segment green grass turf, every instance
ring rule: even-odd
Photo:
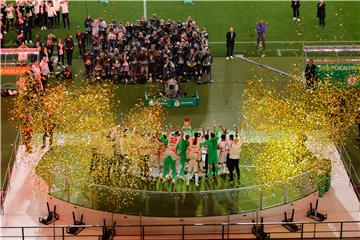
[[[292,20],[292,10],[288,1],[196,1],[191,5],[185,5],[180,1],[148,1],[147,6],[148,18],[154,13],[166,20],[171,19],[184,21],[188,16],[192,16],[199,26],[207,28],[210,38],[210,42],[225,42],[225,34],[230,26],[235,26],[238,42],[253,42],[236,44],[236,53],[248,55],[258,55],[254,51],[256,38],[255,27],[257,20],[263,18],[267,23],[266,41],[269,41],[266,52],[269,55],[277,55],[277,49],[299,49],[298,51],[282,53],[286,54],[301,54],[303,44],[296,41],[360,41],[360,14],[360,1],[328,1],[326,7],[327,15],[325,28],[319,28],[316,16],[316,1],[302,1],[300,10],[301,22],[298,23]],[[143,15],[143,1],[112,1],[108,4],[101,4],[97,1],[70,1],[70,8],[71,31],[72,35],[78,29],[83,30],[83,22],[87,13],[93,17],[102,17],[109,22],[114,19],[133,22]],[[224,43],[214,43],[210,45],[214,56],[224,56],[225,52]],[[341,42],[315,42],[304,44],[321,45],[346,44]],[[67,31],[61,30],[53,30],[58,36],[63,37]],[[6,43],[14,39],[14,34],[7,34]],[[50,31],[40,31],[36,31],[42,37]],[[285,41],[285,43],[270,43],[272,41]]]

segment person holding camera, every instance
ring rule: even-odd
[[[305,77],[306,81],[305,86],[307,90],[314,90],[316,83],[317,83],[317,79],[316,66],[314,63],[313,59],[309,59],[307,64],[306,66],[305,73]]]

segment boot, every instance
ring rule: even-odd
[[[195,186],[198,187],[199,185],[199,174],[197,173],[195,173]]]

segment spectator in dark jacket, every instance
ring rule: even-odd
[[[299,14],[300,4],[300,0],[293,0],[291,1],[291,5],[293,12],[293,20],[295,20],[300,21]]]
[[[226,37],[227,56],[226,59],[229,60],[229,56],[232,60],[233,58],[233,53],[235,42],[236,33],[234,31],[233,27],[230,27],[229,32],[227,32]]]
[[[319,19],[319,25],[323,27],[325,26],[325,15],[326,17],[325,10],[325,2],[324,0],[320,0],[318,4],[317,5],[317,16]]]
[[[67,34],[66,38],[65,36],[65,48],[67,60],[67,63],[70,67],[72,64],[72,58],[74,47],[74,43],[71,35],[70,34]]]
[[[313,59],[309,59],[308,63],[307,63],[305,71],[306,85],[306,89],[308,89],[313,90],[317,81],[316,65],[314,64]]]
[[[84,57],[86,41],[85,38],[85,34],[79,31],[77,31],[76,36],[77,42],[78,44],[80,57],[82,58]]]
[[[92,26],[92,20],[90,16],[88,15],[85,21],[84,22],[85,32],[86,36],[86,40],[87,44],[90,44],[91,42]]]

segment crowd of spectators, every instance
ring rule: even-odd
[[[16,32],[16,43],[19,48],[25,48],[29,47],[39,49],[38,61],[47,63],[50,72],[52,72],[55,65],[59,64],[71,66],[75,45],[74,41],[76,37],[79,55],[84,61],[86,72],[86,76],[93,80],[102,79],[109,79],[119,82],[143,83],[155,81],[167,81],[171,79],[183,81],[211,82],[211,70],[212,58],[208,44],[208,34],[206,29],[200,29],[190,16],[185,22],[177,22],[170,19],[166,21],[154,15],[147,21],[143,16],[135,23],[112,21],[108,23],[102,18],[93,18],[89,16],[85,19],[83,32],[78,30],[74,39],[68,33],[64,39],[58,38],[55,34],[51,33],[46,36],[44,40],[32,35],[32,30],[36,28],[42,30],[60,28],[60,15],[63,21],[63,28],[70,29],[68,0],[18,0],[14,2],[7,2],[0,0],[1,6],[1,33],[0,37],[2,46],[7,33]],[[31,59],[32,63],[37,60]]]
[[[43,30],[60,28],[60,16],[62,16],[64,30],[70,28],[69,17],[69,11],[68,0],[18,0],[14,2],[7,2],[0,0],[1,6],[1,23],[0,21],[1,32],[0,36],[1,42],[1,47],[3,47],[4,37],[10,32],[15,32],[16,36],[16,44],[18,48],[34,48],[38,50],[38,54],[19,54],[17,65],[22,63],[19,56],[25,56],[25,62],[29,61],[33,63],[32,68],[33,73],[41,80],[44,89],[45,89],[48,77],[51,75],[68,79],[72,77],[68,66],[72,64],[72,56],[74,48],[74,42],[70,34],[67,34],[63,41],[52,33],[48,34],[43,40],[37,35],[35,37],[31,34],[33,29],[38,29]],[[54,74],[53,70],[58,63],[63,65],[62,69]],[[65,66],[64,58],[66,54],[67,64]]]
[[[148,22],[142,17],[134,24],[119,22],[114,20],[107,24],[103,18],[93,19],[88,15],[84,22],[84,32],[78,32],[76,35],[80,55],[84,60],[87,76],[97,79],[112,79],[119,82],[148,82],[175,79],[178,81],[187,81],[194,80],[200,82],[210,82],[210,74],[212,58],[208,44],[208,34],[206,29],[201,29],[197,26],[195,21],[190,17],[184,22],[177,22],[170,19],[166,21],[160,19],[154,14]]]
[[[16,33],[18,46],[21,42],[32,43],[32,30],[36,28],[43,30],[60,28],[60,16],[62,16],[63,28],[68,29],[70,28],[69,13],[68,0],[18,0],[14,2],[10,2],[6,3],[4,0],[0,0],[1,6],[1,39],[3,40],[5,34],[13,31]]]

